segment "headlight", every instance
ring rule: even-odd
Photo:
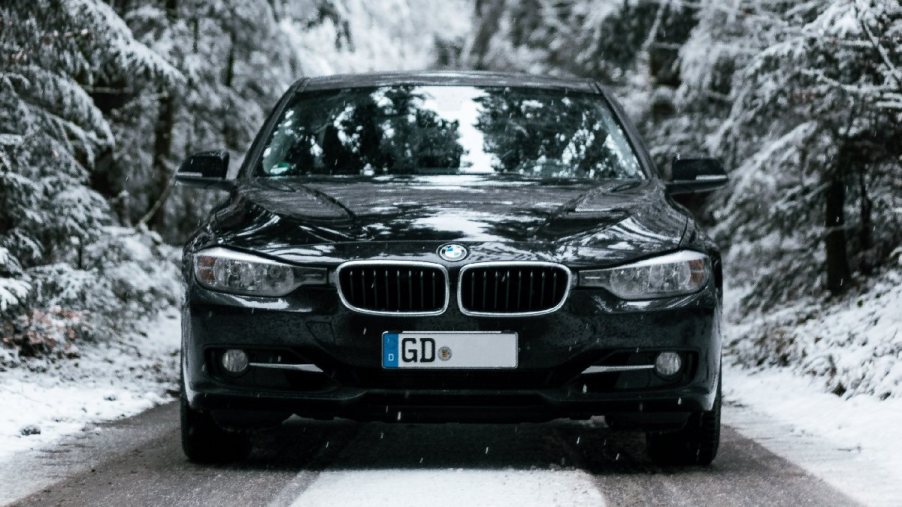
[[[327,272],[325,268],[299,267],[282,263],[261,257],[216,247],[196,253],[194,257],[194,273],[197,280],[205,288],[220,291],[246,295],[278,297],[283,296],[303,285],[325,285]]]
[[[702,289],[708,280],[710,268],[710,260],[705,254],[692,251],[682,251],[666,255],[614,268],[582,271],[579,274],[579,285],[583,287],[603,287],[622,299],[633,300],[660,298],[693,293]]]

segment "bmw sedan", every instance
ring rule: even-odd
[[[602,416],[610,428],[645,431],[649,454],[658,463],[709,464],[717,453],[720,423],[722,270],[719,251],[674,195],[709,191],[723,185],[727,177],[717,160],[676,158],[666,172],[656,167],[618,104],[597,82],[495,73],[423,72],[338,76],[298,80],[278,102],[239,166],[230,171],[227,151],[202,152],[186,159],[176,177],[183,185],[228,190],[229,197],[211,212],[185,246],[181,408],[183,449],[190,459],[203,462],[238,458],[249,451],[247,432],[295,416],[398,422],[515,422]]]

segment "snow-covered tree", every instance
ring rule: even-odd
[[[173,175],[179,162],[192,152],[204,149],[223,148],[232,151],[233,160],[239,161],[264,117],[279,96],[301,74],[297,54],[286,41],[279,16],[284,2],[169,0],[162,4],[137,2],[122,9],[121,13],[138,38],[187,76],[185,86],[155,95],[128,93],[129,83],[118,83],[118,93],[124,100],[110,111],[117,137],[130,140],[117,151],[109,168],[111,196],[121,196],[128,221],[148,224],[170,241],[177,241],[190,231],[215,195],[173,188]]]
[[[92,171],[96,163],[114,149],[115,141],[110,123],[92,100],[91,92],[98,83],[127,78],[136,86],[173,87],[183,80],[181,73],[155,53],[135,40],[128,28],[109,6],[96,0],[14,0],[0,5],[0,109],[0,232],[0,308],[5,314],[29,300],[41,283],[28,272],[32,266],[61,262],[78,264],[83,246],[96,239],[103,225],[110,223],[107,202],[91,187]]]
[[[747,55],[737,59],[729,86],[730,110],[710,139],[711,150],[724,154],[734,169],[731,189],[716,203],[719,235],[735,247],[731,258],[738,274],[757,285],[751,303],[768,304],[816,291],[823,282],[832,293],[840,293],[852,282],[854,270],[867,274],[885,260],[902,238],[896,210],[900,204],[900,156],[902,152],[902,109],[898,103],[902,87],[902,4],[891,0],[842,0],[830,2],[812,0],[803,2],[767,3],[744,2],[737,10],[725,10],[720,2],[711,2],[702,13],[732,23],[741,17],[746,30],[732,41]]]
[[[567,0],[563,1],[535,0],[508,2],[501,0],[482,0],[475,3],[475,27],[464,49],[463,64],[476,68],[570,75],[593,78],[605,83],[625,104],[630,113],[640,121],[652,113],[659,115],[667,113],[654,108],[652,102],[659,103],[655,95],[662,90],[666,98],[679,83],[679,69],[676,63],[679,47],[687,38],[695,22],[695,10],[681,1],[667,0]]]

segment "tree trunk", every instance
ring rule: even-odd
[[[172,95],[166,95],[160,99],[158,116],[155,128],[155,137],[153,150],[152,167],[153,174],[151,198],[153,199],[151,206],[155,206],[157,200],[161,199],[169,186],[170,174],[169,162],[172,140],[172,132],[174,124],[174,103]],[[150,217],[149,224],[154,230],[162,231],[165,225],[165,214],[158,208],[155,213]]]
[[[846,235],[844,219],[845,184],[840,174],[835,174],[831,177],[826,193],[826,204],[825,227],[827,232],[825,236],[827,288],[834,295],[842,293],[847,287],[851,277],[846,246]]]
[[[476,17],[482,21],[478,25],[477,30],[469,45],[463,49],[462,62],[468,62],[477,70],[486,70],[485,58],[488,51],[491,39],[498,30],[501,16],[504,10],[505,0],[478,0],[475,5]]]
[[[862,273],[866,275],[871,275],[873,271],[874,262],[872,249],[874,245],[873,238],[873,220],[872,216],[873,202],[869,196],[865,174],[866,166],[862,165],[858,173],[860,222],[859,237],[861,256],[861,261],[859,264],[859,268]]]
[[[152,176],[150,197],[151,201],[147,212],[151,215],[147,222],[152,229],[163,232],[165,225],[165,214],[159,201],[165,198],[171,179],[169,162],[172,143],[172,136],[175,120],[175,107],[173,94],[165,91],[159,102],[158,116],[154,131],[154,141],[152,161]],[[177,0],[165,0],[164,5],[167,17],[173,23],[177,13]]]
[[[235,121],[233,115],[234,104],[232,103],[231,94],[228,99],[224,101],[224,110],[222,115],[223,121],[223,128],[222,133],[225,144],[228,149],[233,149],[238,147],[238,133],[234,125]],[[233,33],[229,33],[229,50],[227,55],[226,64],[223,74],[223,83],[226,88],[232,88],[234,79],[235,49],[235,37]]]
[[[873,202],[867,194],[866,192],[866,188],[863,188],[860,203],[861,225],[860,240],[862,249],[867,250],[873,247],[873,220],[872,216]]]

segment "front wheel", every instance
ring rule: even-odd
[[[250,451],[250,443],[248,435],[225,430],[218,426],[209,414],[192,409],[183,393],[180,399],[181,439],[183,451],[190,461],[198,463],[217,463],[240,460],[246,457]]]
[[[721,397],[721,382],[719,378],[714,405],[710,411],[704,411],[692,414],[685,427],[676,432],[658,433],[646,433],[647,452],[655,463],[663,465],[710,465],[716,456],[718,451],[720,435]]]

